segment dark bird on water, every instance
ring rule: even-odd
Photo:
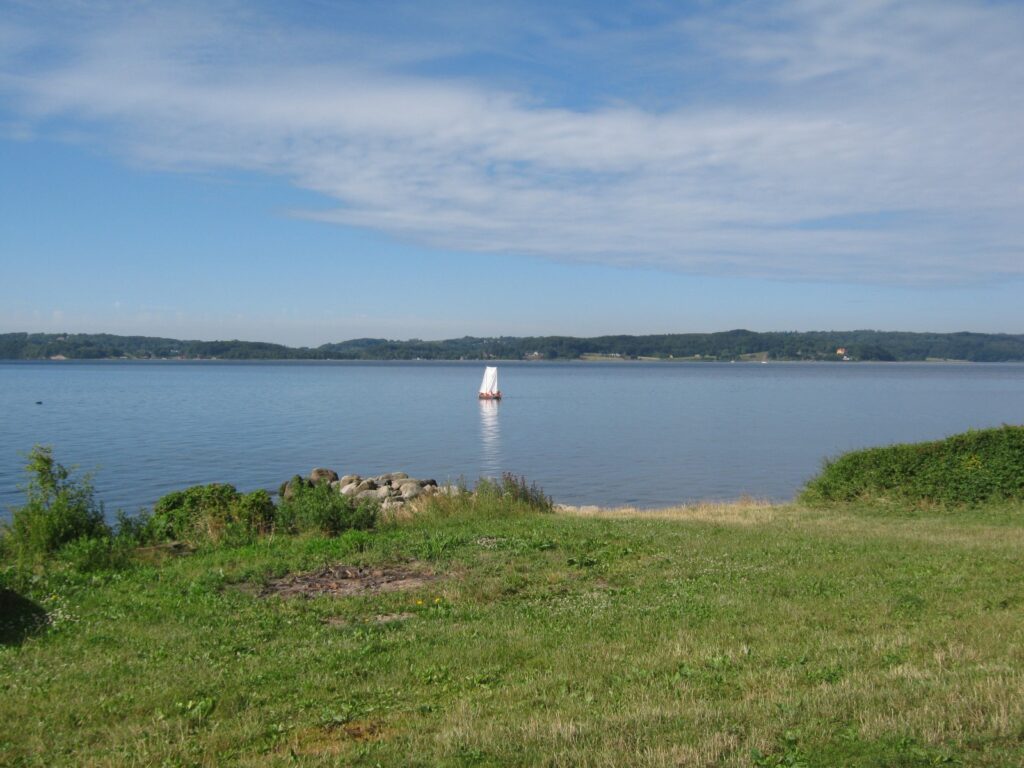
[[[43,404],[43,401],[36,401],[35,405],[36,404],[39,405]]]

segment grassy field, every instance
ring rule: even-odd
[[[243,547],[214,547],[177,555],[155,548],[126,570],[85,574],[56,568],[23,591],[29,603],[8,596],[9,611],[46,611],[50,625],[33,632],[7,632],[0,648],[0,764],[12,766],[252,765],[851,766],[1024,765],[1024,506],[1012,503],[953,513],[870,504],[819,509],[742,503],[642,512],[535,513],[519,505],[443,503],[420,515],[336,537],[271,537]],[[273,595],[275,579],[340,563],[403,570],[411,590],[308,598]]]

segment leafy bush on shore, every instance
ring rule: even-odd
[[[318,533],[326,535],[336,535],[344,531],[354,529],[364,530],[373,528],[377,523],[379,504],[371,500],[357,500],[352,497],[341,494],[325,482],[310,485],[297,476],[290,485],[291,492],[288,498],[282,497],[276,509],[275,528],[280,531],[294,533]]]
[[[74,478],[70,470],[54,460],[51,447],[38,445],[29,452],[26,470],[29,478],[25,487],[26,501],[24,506],[13,509],[11,523],[4,537],[4,548],[10,551],[20,560],[37,560],[81,539],[109,539],[113,533],[105,521],[103,505],[95,499],[94,487],[90,475]]]
[[[194,542],[218,542],[222,540],[247,540],[261,534],[269,533],[274,527],[275,509],[269,494],[262,489],[243,495],[230,484],[213,483],[190,488],[165,495],[154,505],[153,513],[146,526],[148,538],[155,541],[176,540]]]
[[[275,505],[269,494],[261,489],[244,495],[229,484],[212,484],[194,487],[164,495],[154,506],[153,515],[146,525],[146,537],[152,541],[174,540],[195,543],[242,542],[271,533],[316,533],[332,536],[349,529],[368,529],[376,525],[378,505],[371,501],[357,502],[350,497],[342,495],[325,483],[313,485],[299,479],[291,484],[292,491]]]
[[[935,503],[954,506],[971,505],[1024,498],[1024,426],[1004,426],[1000,428],[968,431],[939,441],[913,444],[900,444],[851,452],[827,462],[822,472],[807,484],[799,499],[806,503],[826,503],[878,498],[890,498],[897,501]]]

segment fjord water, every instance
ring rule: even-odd
[[[35,444],[52,445],[58,462],[94,472],[98,494],[111,514],[117,507],[133,512],[172,490],[199,483],[229,482],[244,490],[275,487],[290,476],[321,465],[346,473],[373,474],[395,470],[443,481],[499,475],[503,471],[524,475],[562,503],[652,507],[698,499],[732,499],[745,494],[769,499],[790,499],[828,456],[866,446],[940,438],[966,429],[1024,422],[1024,364],[663,363],[502,363],[500,385],[506,397],[499,403],[477,401],[476,392],[484,368],[481,363],[217,362],[103,362],[6,362],[0,364],[0,513],[22,500],[24,454]]]

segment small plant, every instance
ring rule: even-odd
[[[320,483],[315,485],[293,484],[289,498],[281,500],[276,512],[275,530],[284,532],[307,533],[319,533],[327,535],[336,535],[344,531],[353,529],[364,530],[373,528],[377,522],[380,506],[373,500],[357,500],[350,496],[341,494],[327,483]]]
[[[36,560],[55,552],[71,542],[84,539],[110,539],[111,532],[104,519],[103,504],[96,501],[91,476],[73,477],[70,470],[55,461],[50,447],[37,445],[29,452],[26,469],[29,479],[25,487],[26,505],[12,510],[12,520],[5,536],[5,549],[9,548],[21,559]]]
[[[779,740],[776,751],[769,754],[764,754],[755,749],[751,756],[753,768],[808,768],[809,764],[807,757],[800,748],[798,734],[792,731],[786,731]]]

